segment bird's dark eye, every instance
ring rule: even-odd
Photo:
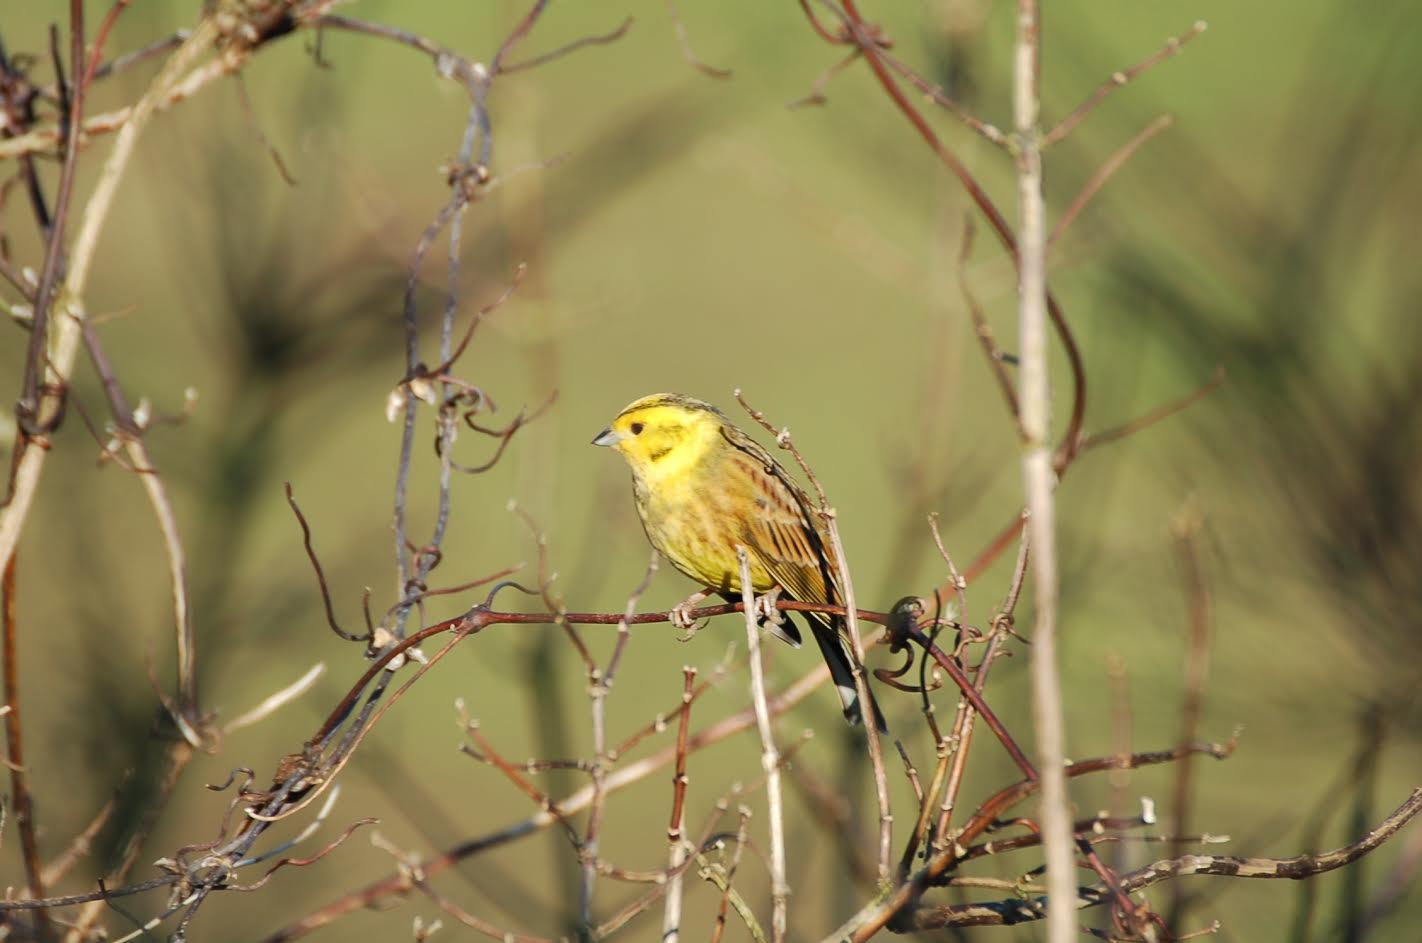
[[[639,435],[644,431],[644,424],[640,422],[634,422],[629,427],[631,432],[634,436]]]

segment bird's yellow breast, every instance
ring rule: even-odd
[[[634,473],[634,494],[643,526],[652,545],[680,571],[709,587],[735,594],[740,590],[740,570],[735,545],[747,543],[750,525],[745,515],[757,508],[750,480],[741,467],[743,457],[724,444],[718,437],[700,444],[702,449],[689,449],[670,463],[677,449],[639,474]],[[754,554],[750,557],[750,575],[754,592],[768,591],[776,582]]]

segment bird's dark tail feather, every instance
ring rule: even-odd
[[[813,618],[807,618],[824,658],[831,671],[831,676],[842,703],[846,720],[852,725],[859,725],[865,721],[853,674],[853,655],[844,636],[833,628]],[[869,704],[876,726],[880,733],[888,733],[888,727],[870,689],[869,693]]]

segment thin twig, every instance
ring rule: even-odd
[[[957,275],[961,293],[974,326],[974,330],[998,386],[1020,435],[1020,411],[1013,379],[1007,369],[1005,354],[997,343],[994,333],[971,287],[967,267],[974,240],[975,230],[970,217],[965,219],[964,234],[957,261]]]
[[[62,852],[54,857],[42,870],[42,877],[46,886],[51,886],[63,879],[77,862],[81,860],[91,852],[96,838],[109,821],[118,806],[117,799],[111,797],[98,811],[88,825],[73,838]]]
[[[1200,556],[1199,537],[1203,524],[1199,510],[1192,504],[1186,504],[1172,528],[1189,613],[1184,684],[1184,696],[1180,714],[1180,743],[1188,743],[1195,739],[1203,707],[1204,690],[1208,674],[1211,636],[1212,606],[1209,587]],[[1187,756],[1176,766],[1171,827],[1172,834],[1184,835],[1190,826],[1190,810],[1193,800],[1193,759]],[[1185,898],[1176,884],[1167,919],[1167,926],[1179,928],[1184,912]],[[1184,850],[1178,844],[1172,847],[1172,853],[1178,855]]]
[[[592,769],[593,798],[589,810],[586,827],[579,850],[581,877],[579,900],[580,933],[590,938],[593,926],[592,902],[599,861],[600,828],[604,809],[606,779],[610,762],[608,754],[606,726],[606,700],[614,681],[623,652],[630,637],[629,621],[635,612],[637,602],[649,586],[657,571],[659,555],[653,550],[642,580],[627,598],[623,620],[618,623],[617,639],[606,666],[602,669],[595,665],[587,672],[594,757]]]
[[[743,804],[739,810],[739,818],[734,849],[730,866],[725,871],[722,879],[721,894],[716,920],[713,927],[710,943],[720,943],[727,920],[728,906],[732,903],[735,875],[738,869],[747,837],[748,824],[751,816],[751,810]],[[742,913],[748,928],[758,943],[764,943],[763,933],[750,914],[738,904],[737,909]]]
[[[694,699],[697,668],[686,665],[683,669],[684,684],[682,698],[683,707],[679,721],[676,748],[675,770],[673,778],[673,799],[668,831],[669,852],[668,869],[672,874],[667,891],[662,928],[662,943],[679,943],[682,915],[682,896],[683,884],[681,870],[686,861],[687,849],[684,834],[684,806],[688,780],[686,772],[687,746],[691,705]]]
[[[939,814],[934,831],[936,837],[935,850],[941,850],[942,843],[950,840],[950,825],[966,770],[967,760],[975,728],[976,710],[965,698],[960,701],[949,742],[953,751],[941,801],[938,807]],[[990,669],[1003,650],[1004,642],[1012,627],[1015,610],[1030,558],[1027,538],[1025,533],[1020,543],[1014,575],[1007,595],[993,620],[986,649],[974,674],[973,687],[978,692],[984,691]],[[906,853],[903,864],[907,865],[910,860]]]
[[[13,811],[21,843],[21,852],[28,886],[33,897],[45,898],[45,883],[41,868],[33,802],[29,786],[28,772],[25,767],[18,685],[19,674],[17,640],[18,634],[16,588],[17,554],[12,554],[4,566],[0,617],[3,621],[4,722],[7,741],[7,765],[10,771]],[[40,940],[51,940],[53,931],[47,908],[36,909],[36,921]]]
[[[500,66],[499,74],[509,74],[534,68],[563,57],[584,47],[606,45],[622,38],[633,25],[634,19],[629,16],[616,28],[604,33],[585,36],[564,45],[558,48],[517,63],[507,63]]]
[[[1174,401],[1167,403],[1121,425],[1086,435],[1082,440],[1082,450],[1093,448],[1134,434],[1184,410],[1207,395],[1224,382],[1226,375],[1223,366],[1217,366],[1210,379],[1194,390]]]
[[[120,132],[137,118],[143,123],[155,111],[164,111],[190,98],[212,82],[235,72],[245,63],[252,49],[226,49],[216,58],[178,79],[173,75],[164,79],[164,91],[146,109],[140,119],[139,105],[123,107],[88,118],[82,124],[81,145],[95,135]],[[50,151],[63,137],[58,127],[44,127],[0,141],[0,161]],[[186,37],[174,55],[178,56],[210,19],[209,17]],[[217,40],[215,28],[210,42],[193,51],[198,54],[207,52]],[[197,60],[195,56],[186,60],[186,66]],[[171,44],[165,41],[160,48],[170,48]]]
[[[373,633],[367,632],[364,636],[350,633],[341,628],[335,616],[331,595],[321,564],[312,544],[312,533],[306,518],[295,500],[291,482],[285,482],[285,492],[288,503],[297,519],[302,531],[304,547],[317,578],[328,626],[337,636],[348,641],[365,642],[371,639]]]
[[[893,921],[896,927],[904,925],[913,917],[910,911],[926,888],[943,880],[947,872],[961,861],[965,849],[962,844],[971,842],[986,831],[1011,807],[1037,794],[1040,786],[1040,779],[1024,779],[995,793],[983,802],[973,816],[958,833],[951,846],[935,853],[926,864],[887,895],[870,902],[826,939],[826,943],[833,941],[864,943]],[[1124,757],[1114,755],[1073,763],[1063,771],[1068,778],[1114,769],[1130,768],[1176,761],[1187,752],[1201,752],[1223,760],[1235,749],[1232,742],[1227,744],[1202,743],[1169,750],[1135,754]],[[1422,788],[1416,792],[1422,809]]]
[[[1422,788],[1418,788],[1389,816],[1357,841],[1321,854],[1306,854],[1284,858],[1243,857],[1222,855],[1187,855],[1159,861],[1120,876],[1120,889],[1126,893],[1134,893],[1161,882],[1191,875],[1212,875],[1240,878],[1300,880],[1346,866],[1374,850],[1394,835],[1422,810]],[[1039,897],[991,903],[980,903],[925,909],[916,913],[903,929],[921,931],[957,926],[1009,925],[1041,920],[1046,913],[1046,901]],[[1102,882],[1088,887],[1073,887],[1073,911],[1114,900],[1113,891]]]
[[[818,508],[833,556],[831,562],[845,606],[844,634],[849,642],[852,655],[850,666],[863,719],[875,787],[879,818],[878,864],[881,883],[889,880],[892,849],[892,816],[883,749],[879,734],[879,718],[863,666],[865,648],[859,636],[857,608],[854,603],[854,590],[842,542],[838,533],[836,513],[830,505],[825,491],[813,469],[795,445],[787,428],[777,429],[763,414],[748,403],[739,388],[733,394],[749,416],[775,437],[778,447],[788,450],[811,484],[818,498]]]
[[[712,78],[719,79],[726,79],[732,76],[732,70],[709,65],[697,56],[691,45],[687,30],[681,18],[674,0],[665,0],[666,7],[673,24],[674,29],[683,58],[693,68]]]
[[[458,843],[423,864],[422,872],[428,880],[466,859],[554,825],[587,808],[592,800],[593,789],[590,783],[539,812],[495,832]],[[299,938],[355,910],[366,909],[391,896],[406,893],[411,886],[409,873],[401,871],[354,891],[267,937],[264,943],[282,943]],[[638,761],[622,764],[608,775],[604,790],[610,795],[675,762],[677,746],[670,745]],[[687,751],[692,754],[754,727],[757,723],[756,707],[752,706],[720,720],[689,736]],[[767,701],[768,712],[778,716],[800,703],[829,678],[829,667],[822,662]],[[516,622],[524,621],[519,613],[502,613]],[[412,644],[423,636],[420,632],[401,644]],[[431,626],[431,630],[448,631],[454,621],[449,626]],[[621,616],[617,614],[602,624],[614,624]],[[552,620],[551,614],[543,614],[544,623]],[[371,671],[382,670],[378,661]],[[664,612],[657,621],[668,621]]]
[[[1042,137],[1040,146],[1044,149],[1062,140],[1110,94],[1145,71],[1178,53],[1184,45],[1208,28],[1206,21],[1197,21],[1191,28],[1178,36],[1170,38],[1162,48],[1147,58],[1125,70],[1116,72],[1089,95],[1087,99]]]
[[[1005,150],[1011,151],[1011,142],[1007,135],[995,126],[978,118],[947,95],[942,88],[931,82],[885,51],[881,50],[880,55],[887,64],[907,80],[920,92],[925,95],[936,104],[948,111],[966,126],[990,143]]]
[[[210,49],[218,34],[210,18],[205,18],[187,41],[170,58],[138,103],[131,110],[104,164],[82,216],[69,258],[68,272],[60,296],[70,315],[55,320],[47,359],[49,374],[43,395],[33,414],[41,427],[60,409],[81,340],[80,320],[85,316],[80,304],[103,227],[138,137],[151,114],[176,91],[179,75]],[[18,456],[12,476],[12,489],[9,502],[0,511],[0,560],[7,561],[13,552],[33,501],[48,450],[29,447]],[[0,142],[0,160],[6,145],[14,145],[21,138]]]
[[[62,91],[67,86],[69,94],[61,96],[65,104],[61,118],[65,144],[58,193],[46,236],[47,242],[44,260],[35,294],[33,315],[19,403],[16,410],[20,454],[29,449],[28,439],[33,435],[46,436],[57,423],[60,413],[42,416],[41,378],[46,376],[50,335],[51,307],[65,295],[60,289],[65,261],[64,244],[69,205],[72,200],[77,164],[84,98],[83,77],[84,73],[83,0],[70,0],[71,78],[67,83],[61,68],[56,64],[57,79]]]
[[[1047,246],[1049,251],[1086,206],[1123,165],[1142,145],[1173,124],[1173,117],[1164,114],[1149,124],[1103,162],[1061,215],[1047,239]]]
[[[842,0],[844,21],[848,33],[864,54],[865,58],[884,90],[925,142],[956,177],[1013,260],[1020,267],[1018,238],[1006,218],[968,168],[943,142],[889,74],[889,68],[882,57],[883,40],[864,21],[857,8],[856,0]],[[1055,471],[1059,476],[1075,458],[1084,417],[1087,391],[1085,371],[1079,347],[1066,321],[1065,314],[1052,293],[1044,288],[1047,311],[1066,354],[1073,381],[1072,406],[1067,424],[1053,458]]]
[[[89,45],[86,56],[87,64],[79,85],[82,90],[87,90],[97,73],[102,50],[112,29],[118,18],[130,4],[132,0],[115,0],[96,32],[93,42]],[[109,71],[113,71],[114,66],[110,64]]]
[[[746,626],[753,706],[762,748],[761,757],[762,768],[767,778],[767,791],[771,848],[770,865],[772,909],[771,933],[773,943],[784,943],[787,929],[788,884],[778,752],[774,737],[766,695],[764,674],[760,651],[759,627],[756,622],[748,553],[745,547],[737,544],[736,549],[740,572],[741,593]],[[873,725],[873,719],[866,715],[866,726]]]
[[[270,695],[250,710],[228,722],[223,728],[223,734],[229,734],[236,730],[258,723],[285,705],[308,691],[325,672],[325,662],[318,662],[294,682]]]

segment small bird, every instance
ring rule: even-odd
[[[673,621],[684,624],[689,607],[713,592],[732,602],[742,598],[737,544],[746,548],[753,593],[760,595],[778,590],[780,598],[832,605],[841,605],[832,550],[805,492],[768,452],[709,403],[681,394],[663,393],[640,398],[623,409],[592,443],[619,451],[631,467],[635,503],[649,541],[674,567],[707,588],[673,609]],[[819,613],[803,613],[828,665],[849,723],[864,722],[852,671],[854,656],[842,631],[843,618]],[[798,628],[787,619],[782,626],[772,623],[770,631],[796,648],[802,643]],[[884,719],[870,696],[871,709],[879,730],[885,730]]]

